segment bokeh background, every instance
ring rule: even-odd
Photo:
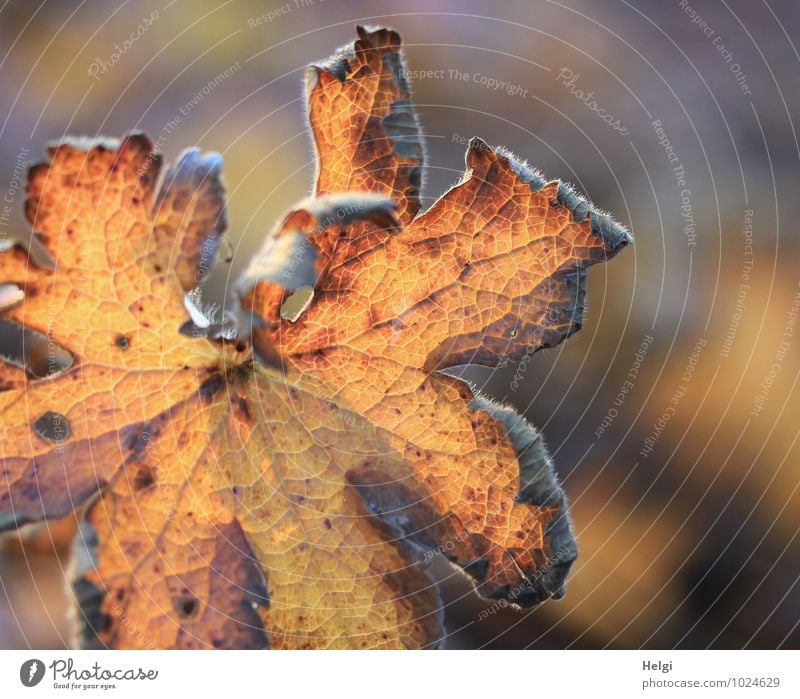
[[[473,135],[507,146],[552,178],[566,179],[633,230],[637,245],[589,273],[585,329],[561,346],[495,371],[468,371],[488,392],[517,406],[544,431],[572,506],[580,549],[565,599],[522,613],[479,600],[463,578],[438,561],[451,648],[795,648],[800,647],[800,448],[797,443],[800,412],[800,326],[793,325],[799,302],[800,149],[796,127],[800,110],[800,19],[795,0],[512,1],[508,2],[291,0],[288,4],[236,0],[50,1],[9,0],[0,5],[0,191],[13,202],[13,214],[0,222],[14,232],[23,226],[19,175],[43,154],[43,142],[71,135],[119,135],[134,129],[147,131],[170,160],[195,143],[224,153],[234,254],[232,264],[216,271],[210,286],[219,299],[284,209],[308,193],[313,171],[301,91],[303,67],[353,38],[355,23],[387,23],[403,33],[410,70],[434,72],[415,82],[415,101],[427,135],[428,173],[423,194],[430,203],[462,173],[465,139]],[[69,641],[63,569],[68,563],[69,523],[7,536],[0,547],[0,647],[62,647]],[[476,75],[508,84],[493,90]],[[596,109],[613,116],[617,129],[605,122]]]

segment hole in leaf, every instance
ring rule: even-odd
[[[41,438],[54,443],[62,442],[69,438],[71,434],[71,430],[70,423],[64,415],[52,411],[48,411],[38,418],[33,425],[34,430]]]
[[[56,269],[56,263],[49,251],[45,246],[40,237],[36,234],[32,234],[31,238],[27,242],[24,246],[27,250],[29,257],[37,267],[44,269]]]
[[[2,284],[0,287],[0,310],[5,310],[14,306],[22,301],[24,297],[24,294],[18,286],[14,284]]]
[[[190,619],[196,616],[199,609],[199,600],[193,596],[189,595],[182,595],[174,599],[174,606],[180,618],[185,619]]]
[[[126,335],[117,335],[115,342],[116,346],[125,351],[130,345],[130,341]]]
[[[55,269],[56,265],[55,261],[38,234],[33,233],[28,237],[6,237],[0,241],[0,253],[10,249],[16,245],[25,250],[29,258],[35,266],[44,269]]]
[[[50,377],[70,367],[73,363],[73,358],[70,352],[41,333],[24,327],[14,322],[6,320],[0,320],[0,356],[9,363],[24,369],[32,378],[39,379]]]
[[[301,286],[282,303],[280,313],[281,318],[290,322],[295,322],[309,306],[314,296],[314,287],[310,286]]]

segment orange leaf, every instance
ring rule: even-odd
[[[442,370],[470,362],[491,366],[557,344],[580,326],[585,268],[614,254],[631,241],[627,232],[560,183],[546,181],[506,151],[472,140],[463,179],[425,212],[418,213],[423,150],[395,31],[360,29],[356,44],[308,70],[309,114],[319,161],[315,196],[291,210],[244,273],[239,285],[242,307],[220,319],[203,307],[195,286],[207,275],[226,225],[220,156],[187,150],[158,185],[161,160],[145,137],[135,134],[118,143],[67,142],[50,150],[50,162],[31,169],[26,212],[36,234],[23,250],[0,251],[0,414],[4,488],[0,488],[0,526],[10,527],[86,509],[76,546],[75,583],[81,643],[92,648],[436,647],[442,635],[438,595],[424,568],[432,552],[440,551],[474,578],[481,594],[527,606],[561,595],[576,549],[565,498],[540,434],[512,409],[498,405]]]

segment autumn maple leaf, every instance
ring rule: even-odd
[[[631,241],[627,232],[559,182],[547,182],[506,150],[471,141],[464,178],[422,214],[419,199],[424,152],[395,31],[359,29],[358,41],[307,72],[308,111],[318,162],[314,197],[292,209],[241,278],[239,312],[213,319],[192,291],[210,266],[226,222],[220,156],[189,150],[158,184],[161,160],[146,137],[135,134],[115,143],[65,142],[49,150],[49,161],[30,171],[26,213],[35,233],[28,243],[0,253],[3,349],[9,361],[0,364],[2,486],[0,490],[0,526],[8,528],[86,510],[76,544],[74,585],[82,645],[120,648],[233,647],[238,648],[435,647],[442,635],[438,596],[423,563],[437,550],[471,576],[481,594],[527,607],[564,592],[564,580],[577,553],[566,503],[540,434],[513,410],[494,403],[443,371],[462,364],[494,365],[557,344],[580,326],[586,266],[611,256]]]

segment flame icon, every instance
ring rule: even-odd
[[[45,672],[45,667],[43,661],[36,659],[31,659],[24,662],[20,669],[20,680],[23,685],[27,687],[32,687],[36,685],[43,679]]]

